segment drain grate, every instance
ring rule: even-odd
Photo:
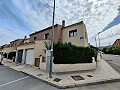
[[[62,80],[58,78],[57,79],[56,77],[53,81],[58,82]]]
[[[81,80],[86,80],[84,78],[78,75],[74,76],[70,76],[76,81]]]
[[[94,77],[91,75],[86,75],[89,77]]]
[[[44,74],[39,74],[36,76],[42,76]]]

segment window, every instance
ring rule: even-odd
[[[69,31],[69,37],[73,37],[77,36],[77,29]]]
[[[49,33],[45,34],[44,35],[44,39],[48,39]]]
[[[37,38],[35,37],[33,38],[34,42]]]

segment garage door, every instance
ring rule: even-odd
[[[20,63],[22,62],[23,50],[18,50],[18,53],[17,62]]]
[[[30,49],[26,50],[26,64],[28,64],[32,65],[33,61],[33,56],[34,52],[33,54],[34,49]]]

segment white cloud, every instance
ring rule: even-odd
[[[81,21],[84,21],[86,25],[88,33],[89,38],[94,38],[96,34],[104,29],[108,24],[114,20],[114,19],[118,14],[118,8],[120,5],[120,1],[118,0],[56,0],[56,10],[55,19],[55,23],[57,23],[61,24],[62,19],[63,20],[66,20],[66,25],[67,25]],[[32,26],[33,32],[36,31],[40,30],[49,26],[52,25],[52,14],[53,0],[11,0],[15,3],[14,4],[19,10],[22,14],[24,19],[24,23],[26,23]],[[103,35],[107,33],[107,34],[112,32],[114,34],[112,40],[111,38],[106,39],[107,35],[101,37],[102,41],[102,44],[106,44],[106,45],[110,42],[111,44],[114,40],[113,39],[115,39],[120,35],[114,36],[117,31],[116,32],[116,28],[120,29],[118,28],[120,27],[116,26],[104,32],[103,31]],[[107,41],[108,39],[109,41],[109,42]]]

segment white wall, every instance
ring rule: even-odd
[[[53,72],[70,72],[71,71],[95,70],[96,69],[96,62],[95,62],[94,57],[92,63],[79,63],[79,64],[54,64],[54,63],[52,63],[52,70]],[[48,59],[46,58],[46,62],[42,62],[42,57],[40,58],[40,68],[41,70],[46,70],[46,66],[47,64],[46,64]],[[49,52],[48,51],[46,53]],[[46,56],[47,57],[47,56]]]
[[[56,72],[64,72],[77,71],[90,70],[95,70],[96,68],[96,63],[94,59],[92,63],[86,63],[72,64],[53,64],[53,70],[51,71]]]

